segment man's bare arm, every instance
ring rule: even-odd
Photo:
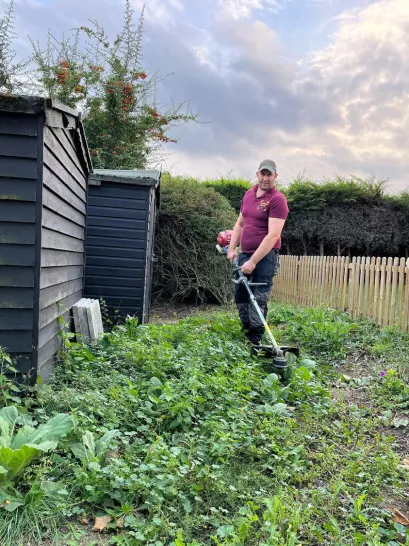
[[[255,265],[264,258],[267,254],[274,246],[278,239],[280,238],[284,224],[285,224],[285,220],[277,218],[269,218],[269,222],[268,227],[269,231],[251,258],[251,260]]]

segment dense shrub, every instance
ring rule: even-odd
[[[205,181],[204,184],[206,187],[210,187],[215,189],[219,193],[225,197],[236,212],[239,213],[242,200],[244,195],[246,191],[252,187],[252,184],[248,181],[240,179],[222,179],[211,180]]]
[[[217,235],[221,230],[233,228],[237,215],[225,197],[212,188],[199,183],[193,179],[163,175],[161,182],[161,202],[157,218],[155,241],[155,254],[158,260],[154,267],[153,298],[157,300],[164,298],[173,301],[215,302],[224,303],[228,302],[233,294],[231,276],[231,266],[215,249]]]

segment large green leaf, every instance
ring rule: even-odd
[[[11,445],[15,449],[19,449],[22,445],[30,443],[36,443],[32,441],[32,440],[36,431],[36,429],[28,425],[24,425],[18,432],[12,441]]]
[[[83,436],[83,441],[86,451],[90,456],[86,457],[89,459],[88,462],[95,459],[96,452],[95,451],[95,443],[93,433],[90,431],[86,431],[84,435]]]
[[[11,441],[13,434],[16,421],[18,417],[18,412],[16,406],[8,406],[10,407],[5,407],[0,410],[0,446],[10,446]]]
[[[39,426],[37,429],[27,426],[22,427],[12,442],[12,448],[17,449],[26,444],[36,444],[42,441],[56,441],[72,430],[73,424],[71,416],[66,414],[58,414],[46,423]]]
[[[18,508],[25,505],[24,501],[14,501],[9,504],[7,504],[4,506],[5,510],[9,512],[13,512]]]
[[[71,449],[75,456],[81,460],[87,460],[87,453],[84,444],[80,443],[76,443],[76,444],[71,445]]]
[[[0,417],[3,418],[9,425],[11,431],[14,427],[18,417],[18,411],[16,407],[14,406],[7,406],[9,407],[5,407],[0,410]]]
[[[58,444],[57,445],[57,441],[45,441],[38,444],[25,444],[29,447],[34,447],[42,451],[43,452],[47,452],[52,450],[56,448]]]
[[[71,449],[76,457],[82,460],[86,460],[87,464],[94,462],[98,462],[99,464],[103,464],[108,447],[110,442],[117,433],[116,429],[106,432],[96,443],[92,431],[86,431],[82,438],[83,442],[82,444],[77,443],[71,446]]]
[[[42,453],[42,450],[35,446],[31,446],[23,445],[20,449],[14,450],[8,447],[0,446],[0,465],[5,468],[8,472],[0,475],[0,481],[7,481],[12,479],[17,475],[36,457]]]
[[[112,430],[107,432],[97,441],[95,445],[96,449],[96,455],[101,455],[105,453],[105,452],[108,448],[109,444],[114,437],[116,436],[117,432],[116,430]]]
[[[0,417],[0,446],[9,446],[11,442],[10,426],[9,424],[4,418]]]

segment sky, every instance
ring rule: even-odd
[[[173,131],[180,141],[165,148],[167,154],[161,169],[203,179],[224,176],[243,177],[253,181],[260,161],[269,157],[276,162],[280,182],[284,184],[301,175],[318,181],[339,176],[373,176],[387,181],[388,192],[398,192],[409,187],[409,0],[145,0],[132,0],[136,18],[145,3],[144,65],[148,73],[172,74],[160,83],[159,98],[165,105],[189,100],[192,111],[197,112],[204,123],[184,125]],[[17,46],[19,56],[32,53],[28,35],[44,44],[49,27],[57,36],[95,18],[113,35],[122,24],[123,0],[15,0]]]

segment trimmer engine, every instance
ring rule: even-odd
[[[222,254],[227,254],[228,252],[232,234],[232,230],[225,230],[220,232],[219,233],[217,239],[218,244],[216,246],[217,250]]]

